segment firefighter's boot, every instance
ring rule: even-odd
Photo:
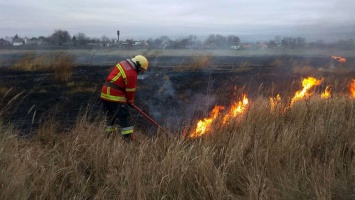
[[[133,141],[134,140],[133,133],[133,126],[129,126],[131,127],[126,127],[121,129],[121,133],[124,141],[127,142]]]
[[[130,134],[124,134],[123,136],[123,140],[126,142],[134,141],[134,134],[132,133]]]
[[[115,135],[118,131],[118,127],[116,126],[106,126],[105,130],[106,134],[106,137],[108,137],[112,135]]]

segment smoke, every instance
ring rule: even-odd
[[[139,74],[137,78],[139,80],[143,80],[149,75],[143,74]]]
[[[149,115],[163,127],[169,130],[179,131],[187,126],[191,126],[192,122],[191,120],[207,116],[215,102],[215,95],[198,93],[192,89],[186,88],[181,88],[181,84],[177,83],[182,79],[176,79],[172,80],[175,74],[170,75],[160,72],[162,73],[147,73],[141,76],[142,83],[139,84],[147,86],[137,93],[140,99],[139,102],[145,102],[148,109],[147,111]]]
[[[175,97],[176,91],[168,75],[156,74],[155,74],[151,77],[151,81],[153,78],[157,83],[154,88],[155,88],[155,92],[154,97],[157,101],[157,103],[153,103],[149,104],[149,110],[153,112],[152,113],[153,117],[162,122],[165,124],[167,123],[170,124],[177,114],[177,109],[179,109],[180,102]]]

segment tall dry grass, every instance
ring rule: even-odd
[[[212,56],[210,55],[205,55],[201,56],[191,57],[191,59],[186,63],[181,64],[174,67],[174,71],[182,72],[183,71],[193,71],[202,70],[207,68],[210,67],[212,60]]]
[[[25,55],[10,67],[15,70],[34,71],[48,71],[53,73],[55,80],[62,81],[67,81],[71,78],[75,64],[76,56],[73,54],[65,52],[57,52],[53,53],[46,53],[42,54],[30,53]]]
[[[241,118],[230,124],[222,126],[214,124],[215,129],[209,135],[196,139],[182,138],[177,131],[175,137],[168,137],[164,134],[151,138],[140,132],[136,133],[136,141],[132,143],[125,143],[118,137],[105,138],[103,130],[105,124],[100,120],[90,121],[88,115],[79,116],[75,127],[66,133],[58,133],[56,121],[50,119],[40,127],[33,138],[23,139],[17,138],[18,131],[14,127],[1,125],[0,144],[0,199],[252,199],[355,199],[355,175],[355,133],[355,100],[344,97],[325,100],[315,98],[305,101],[298,102],[293,107],[282,112],[271,111],[268,99],[259,98],[253,101],[247,113]]]

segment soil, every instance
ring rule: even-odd
[[[345,92],[349,80],[355,78],[354,70],[347,70],[347,73],[335,73],[329,69],[333,67],[338,68],[344,67],[348,69],[352,67],[353,61],[343,66],[327,57],[281,56],[256,56],[252,57],[242,56],[214,56],[208,66],[193,71],[188,69],[191,58],[184,56],[162,56],[151,59],[150,70],[139,76],[135,104],[164,127],[175,130],[183,126],[194,124],[193,122],[206,116],[214,105],[230,105],[232,101],[240,100],[241,95],[246,93],[249,99],[254,99],[261,96],[268,98],[277,94],[284,96],[291,96],[295,91],[301,89],[301,78],[307,76],[323,77],[325,82],[318,90],[323,90],[327,84],[331,84],[334,91]],[[73,75],[70,81],[54,81],[52,73],[44,71],[14,71],[7,67],[0,68],[1,103],[0,115],[6,123],[10,123],[21,130],[21,134],[28,135],[35,132],[44,122],[50,121],[60,130],[70,130],[84,114],[91,120],[103,117],[99,97],[101,86],[113,65],[96,65],[92,66],[82,65],[74,68]],[[137,129],[153,132],[157,128],[132,108],[131,115]],[[292,68],[296,63],[301,66],[312,66],[316,69],[307,73],[293,73]],[[176,66],[184,66],[188,68],[179,71]],[[275,61],[283,61],[276,65]]]

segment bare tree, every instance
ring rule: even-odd
[[[59,30],[55,30],[55,31],[49,38],[50,43],[56,45],[62,46],[67,44],[67,43],[71,41],[71,38],[69,33],[67,32],[69,31]]]
[[[80,32],[76,34],[77,45],[82,46],[86,46],[90,39],[91,38],[89,38],[83,33]]]
[[[238,37],[234,35],[228,35],[227,38],[227,42],[229,46],[234,46],[239,44],[240,42],[240,41],[239,37]]]
[[[231,35],[225,36],[218,34],[210,34],[209,36],[204,42],[205,45],[210,48],[227,48],[227,47],[236,45],[240,43],[240,41],[239,37],[235,36],[236,35]]]

